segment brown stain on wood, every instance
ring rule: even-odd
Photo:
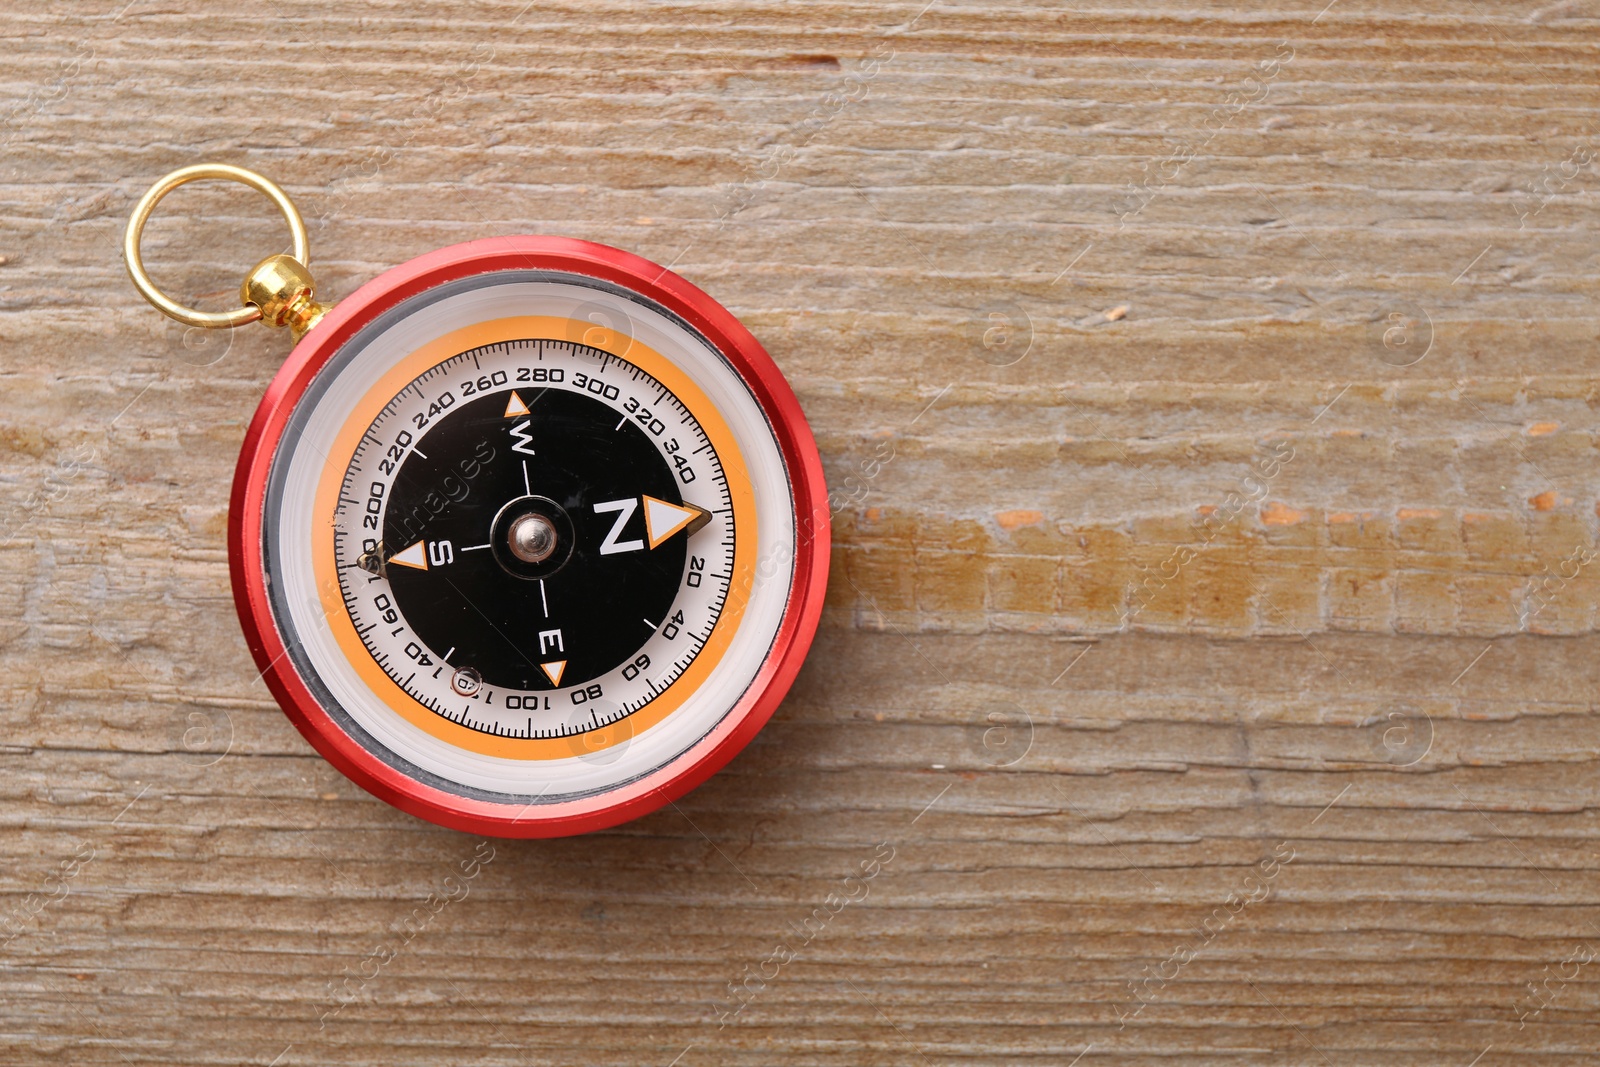
[[[991,535],[982,521],[920,523],[912,513],[859,525],[849,513],[837,515],[835,561],[850,576],[833,603],[871,608],[901,628],[920,628],[933,604],[944,622],[979,631],[1020,626],[1032,632],[1116,634],[1127,629],[1180,633],[1196,629],[1245,639],[1275,630],[1285,615],[1271,592],[1280,572],[1305,589],[1294,622],[1308,635],[1358,624],[1372,632],[1421,631],[1438,635],[1512,636],[1519,632],[1518,610],[1536,577],[1592,538],[1571,523],[1537,522],[1524,513],[1459,512],[1437,508],[1400,508],[1390,516],[1331,512],[1314,521],[1315,510],[1273,501],[1255,521],[1240,521],[1233,536],[1209,540],[1204,523],[1175,522],[1081,526],[1031,512],[996,515],[1003,535]],[[1577,605],[1600,595],[1600,576],[1582,568],[1562,590]],[[1149,575],[1165,563],[1155,595],[1129,622],[1125,621]]]

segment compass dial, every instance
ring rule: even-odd
[[[342,479],[335,515],[334,546],[344,607],[371,658],[406,693],[444,719],[490,735],[546,739],[590,732],[637,712],[684,673],[710,638],[727,601],[736,541],[730,482],[717,449],[689,405],[649,373],[598,348],[562,340],[516,339],[465,351],[429,368],[406,385],[363,433]]]
[[[373,292],[349,324],[319,325],[300,347],[313,346],[282,395],[267,397],[270,468],[250,441],[242,458],[241,607],[265,676],[304,734],[343,769],[384,798],[448,825],[527,836],[606,826],[665,802],[719,767],[760,728],[792,678],[819,613],[826,560],[826,500],[814,454],[798,450],[793,427],[772,419],[781,376],[727,312],[659,268],[610,249],[557,239],[517,237],[444,250],[438,272],[409,265]],[[538,261],[620,262],[637,287],[555,269],[517,269]],[[787,418],[805,430],[791,395]],[[809,510],[798,506],[798,470]]]

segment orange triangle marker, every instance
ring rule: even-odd
[[[508,401],[504,417],[509,418],[517,417],[529,414],[530,410],[514,390]]]
[[[547,676],[553,685],[559,686],[561,677],[567,664],[567,660],[562,660],[540,664],[541,668]]]
[[[649,496],[642,496],[649,547],[654,549],[681,530],[692,525],[696,529],[711,517],[709,512],[690,504],[678,505]]]
[[[428,564],[425,545],[425,540],[420,540],[414,544],[390,557],[387,561],[388,564],[397,564],[415,569],[428,570]]]

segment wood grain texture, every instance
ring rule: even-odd
[[[220,5],[178,0],[42,5],[9,1],[0,45],[0,701],[0,1062],[8,1064],[1210,1064],[1593,1064],[1600,1035],[1600,789],[1597,408],[1600,3],[1316,0],[1295,11],[1214,0],[1136,9],[1104,3],[443,3]],[[517,231],[581,235],[669,263],[742,316],[790,376],[813,423],[839,506],[830,604],[812,659],[770,728],[726,771],[678,805],[610,833],[550,843],[497,843],[465,896],[434,913],[425,903],[480,843],[403,816],[352,787],[307,747],[257,680],[231,608],[224,538],[229,481],[244,427],[285,350],[282,336],[186,334],[138,300],[117,261],[120,230],[136,196],[167,169],[203,159],[242,163],[281,180],[311,218],[318,279],[335,297],[410,256],[473,237]],[[182,297],[225,307],[243,269],[283,241],[265,201],[207,187],[174,194],[146,244],[157,276]]]

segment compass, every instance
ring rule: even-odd
[[[766,722],[792,682],[818,623],[827,568],[828,506],[817,450],[795,397],[770,357],[730,312],[673,272],[624,251],[571,238],[496,237],[440,249],[384,273],[332,308],[315,302],[302,224],[285,194],[258,174],[206,165],[173,172],[136,209],[124,248],[131,275],[151,302],[191,325],[231,326],[255,318],[293,327],[300,340],[269,387],[244,440],[233,487],[228,544],[235,596],[247,642],[273,694],[310,743],[355,782],[403,810],[452,828],[506,836],[554,836],[604,828],[641,815],[685,793],[727,763]],[[165,192],[201,177],[239,180],[275,198],[295,232],[295,254],[267,259],[246,279],[240,310],[201,314],[164,298],[144,274],[137,247],[144,222]]]

